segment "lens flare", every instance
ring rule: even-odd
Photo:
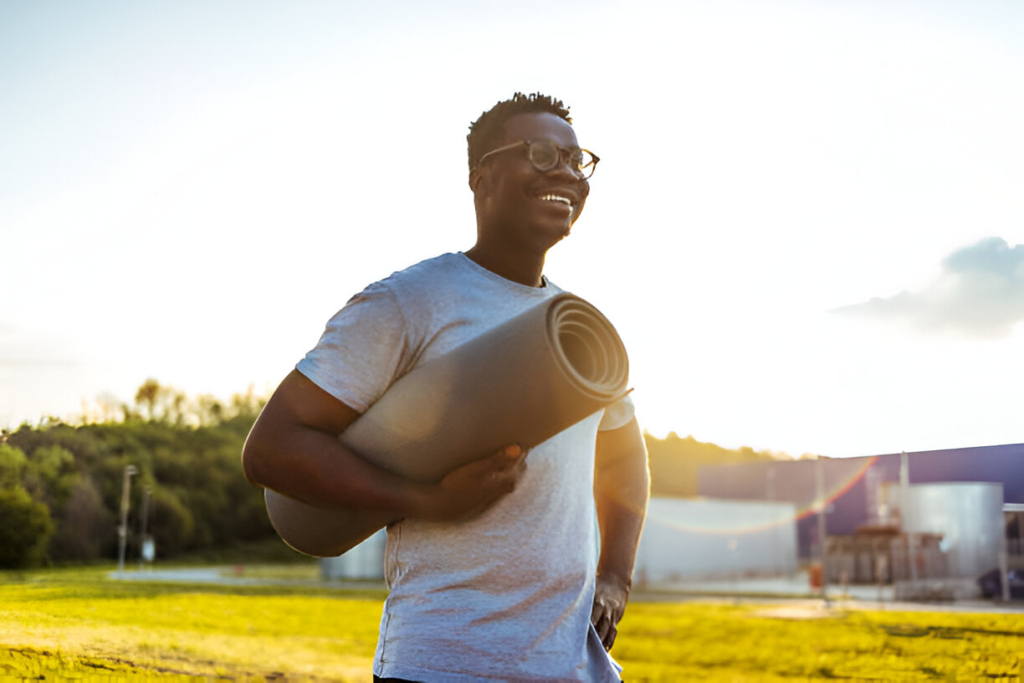
[[[716,526],[712,522],[701,526],[682,523],[677,520],[663,518],[655,515],[647,518],[672,529],[690,533],[706,535],[738,535],[755,533],[782,526],[791,522],[796,522],[817,513],[841,497],[863,478],[872,465],[878,460],[878,455],[867,459],[864,465],[826,492],[824,496],[796,509],[795,515],[786,515],[761,523],[743,526]],[[755,502],[789,502],[787,501],[767,501],[759,500]]]

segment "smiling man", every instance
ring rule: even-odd
[[[329,321],[324,335],[276,391],[253,428],[242,457],[250,481],[317,506],[390,510],[405,518],[389,527],[384,571],[390,590],[384,609],[374,667],[375,680],[452,681],[505,680],[619,681],[618,667],[609,655],[629,594],[632,568],[648,499],[648,468],[643,440],[628,397],[524,453],[515,444],[452,472],[436,485],[417,484],[370,465],[340,443],[336,437],[405,373],[563,291],[543,275],[546,252],[567,236],[584,207],[598,158],[579,147],[566,106],[548,96],[518,94],[481,115],[469,131],[469,184],[475,197],[477,241],[466,253],[449,253],[414,265],[366,288]]]

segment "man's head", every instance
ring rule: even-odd
[[[547,112],[556,115],[571,125],[573,121],[569,115],[569,108],[560,100],[538,93],[527,95],[516,92],[511,99],[498,102],[489,110],[483,112],[479,118],[470,125],[470,132],[467,137],[468,145],[469,168],[471,170],[477,166],[481,157],[485,154],[501,145],[505,135],[504,126],[509,119],[520,114]]]
[[[580,172],[580,158],[590,161],[589,153],[580,151],[567,109],[561,101],[539,94],[526,96],[517,92],[512,99],[498,103],[472,124],[468,137],[470,174],[470,186],[474,193],[478,224],[478,238],[491,246],[527,251],[541,254],[567,235],[574,221],[578,218],[589,192],[589,184],[584,176],[593,168]]]

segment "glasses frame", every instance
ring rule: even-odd
[[[600,158],[592,152],[584,148],[566,148],[546,140],[523,140],[490,151],[481,156],[477,163],[478,167],[489,157],[496,154],[521,147],[525,145],[528,149],[527,158],[537,171],[545,173],[550,171],[557,167],[559,163],[568,163],[571,153],[577,150],[588,153],[593,160],[578,169],[570,167],[574,175],[581,180],[588,180],[592,177]],[[530,151],[535,144],[540,145],[550,145],[558,151],[558,160],[550,167],[544,168],[536,163],[533,155]]]

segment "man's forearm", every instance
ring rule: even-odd
[[[294,370],[281,384],[257,420],[244,446],[242,457],[245,474],[251,482],[316,507],[388,511],[399,517],[413,517],[438,521],[452,521],[476,514],[513,489],[525,466],[524,456],[518,446],[512,446],[458,468],[435,483],[422,483],[410,480],[369,463],[337,439],[358,416],[356,411],[332,397]]]
[[[640,536],[643,527],[649,496],[649,478],[646,457],[607,468],[603,473],[595,487],[597,511],[600,529],[601,541],[600,559],[598,565],[598,575],[607,578],[615,578],[629,585]]]
[[[624,427],[599,437],[595,476],[595,498],[601,537],[601,548],[598,570],[599,576],[615,577],[625,582],[628,586],[648,504],[650,483],[646,449],[639,427],[635,419]]]
[[[620,429],[599,434],[597,446],[594,493],[600,530],[601,543],[591,620],[605,648],[610,650],[615,642],[618,624],[624,613],[631,588],[631,575],[645,516],[649,494],[649,476],[646,450],[642,435],[635,419]]]
[[[387,510],[403,516],[413,514],[427,487],[372,465],[343,445],[335,435],[299,425],[281,426],[257,424],[247,442],[244,457],[247,475],[253,483],[272,489],[284,495],[317,507]]]

